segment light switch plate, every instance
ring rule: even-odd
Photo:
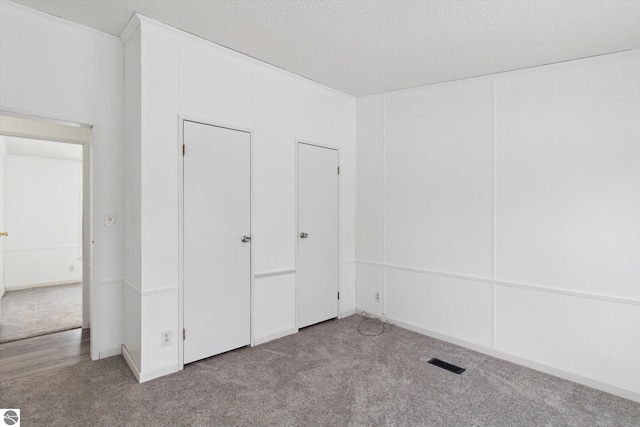
[[[111,212],[107,212],[105,215],[105,226],[110,227],[115,227],[116,225],[116,213]]]

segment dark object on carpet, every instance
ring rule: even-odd
[[[1,301],[2,305],[0,323],[0,343],[38,336],[61,331],[82,327],[82,283],[51,286],[6,292]]]
[[[429,363],[444,369],[457,374],[461,374],[466,371],[465,370],[465,369],[460,367],[441,360],[436,358],[433,358],[427,362]]]
[[[376,317],[372,317],[370,314],[363,310],[360,315],[361,316],[361,320],[358,326],[358,332],[363,335],[368,336],[377,336],[382,334],[385,330],[390,329],[395,325],[385,320]]]
[[[109,426],[116,425],[149,426],[201,425],[212,426],[415,426],[638,426],[640,404],[397,327],[373,339],[358,333],[359,315],[308,327],[298,333],[251,348],[244,348],[187,365],[185,370],[139,385],[121,356],[76,365],[2,383],[0,387],[0,407],[20,408],[24,425],[41,426],[65,425],[78,426]],[[427,364],[429,356],[438,355],[468,368],[465,375],[455,375]]]

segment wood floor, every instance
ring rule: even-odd
[[[58,368],[75,364],[83,361],[90,360],[89,347],[90,329],[77,329],[71,330],[0,344],[0,382],[23,377]]]

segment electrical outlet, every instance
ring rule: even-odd
[[[172,332],[170,331],[162,331],[161,334],[161,346],[168,346],[172,344]]]
[[[69,272],[74,272],[75,270],[75,269],[74,265],[69,265],[68,268]]]
[[[380,302],[380,293],[381,292],[377,291],[375,293],[375,302]]]

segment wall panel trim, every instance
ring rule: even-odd
[[[618,297],[586,292],[576,291],[558,288],[553,288],[541,285],[533,284],[528,284],[496,280],[495,285],[508,287],[556,294],[596,300],[610,302],[640,306],[640,300],[631,298]]]
[[[178,286],[174,286],[170,287],[166,287],[157,289],[145,290],[141,292],[142,297],[143,296],[151,296],[163,294],[167,293],[171,293],[178,292]]]
[[[502,286],[556,294],[575,297],[593,299],[601,301],[640,306],[640,299],[629,298],[605,295],[558,288],[552,288],[547,286],[535,284],[529,284],[498,280],[494,280],[486,277],[463,275],[412,267],[402,266],[362,260],[358,260],[357,263],[365,265],[369,265],[396,270],[413,272],[435,276],[452,278],[477,282],[494,284],[498,286]]]
[[[295,268],[292,269],[271,271],[259,273],[254,274],[254,278],[257,279],[284,275],[295,274],[296,272]]]
[[[126,286],[135,292],[139,294],[141,294],[141,292],[140,287],[133,284],[127,280],[126,279],[122,281]]]

